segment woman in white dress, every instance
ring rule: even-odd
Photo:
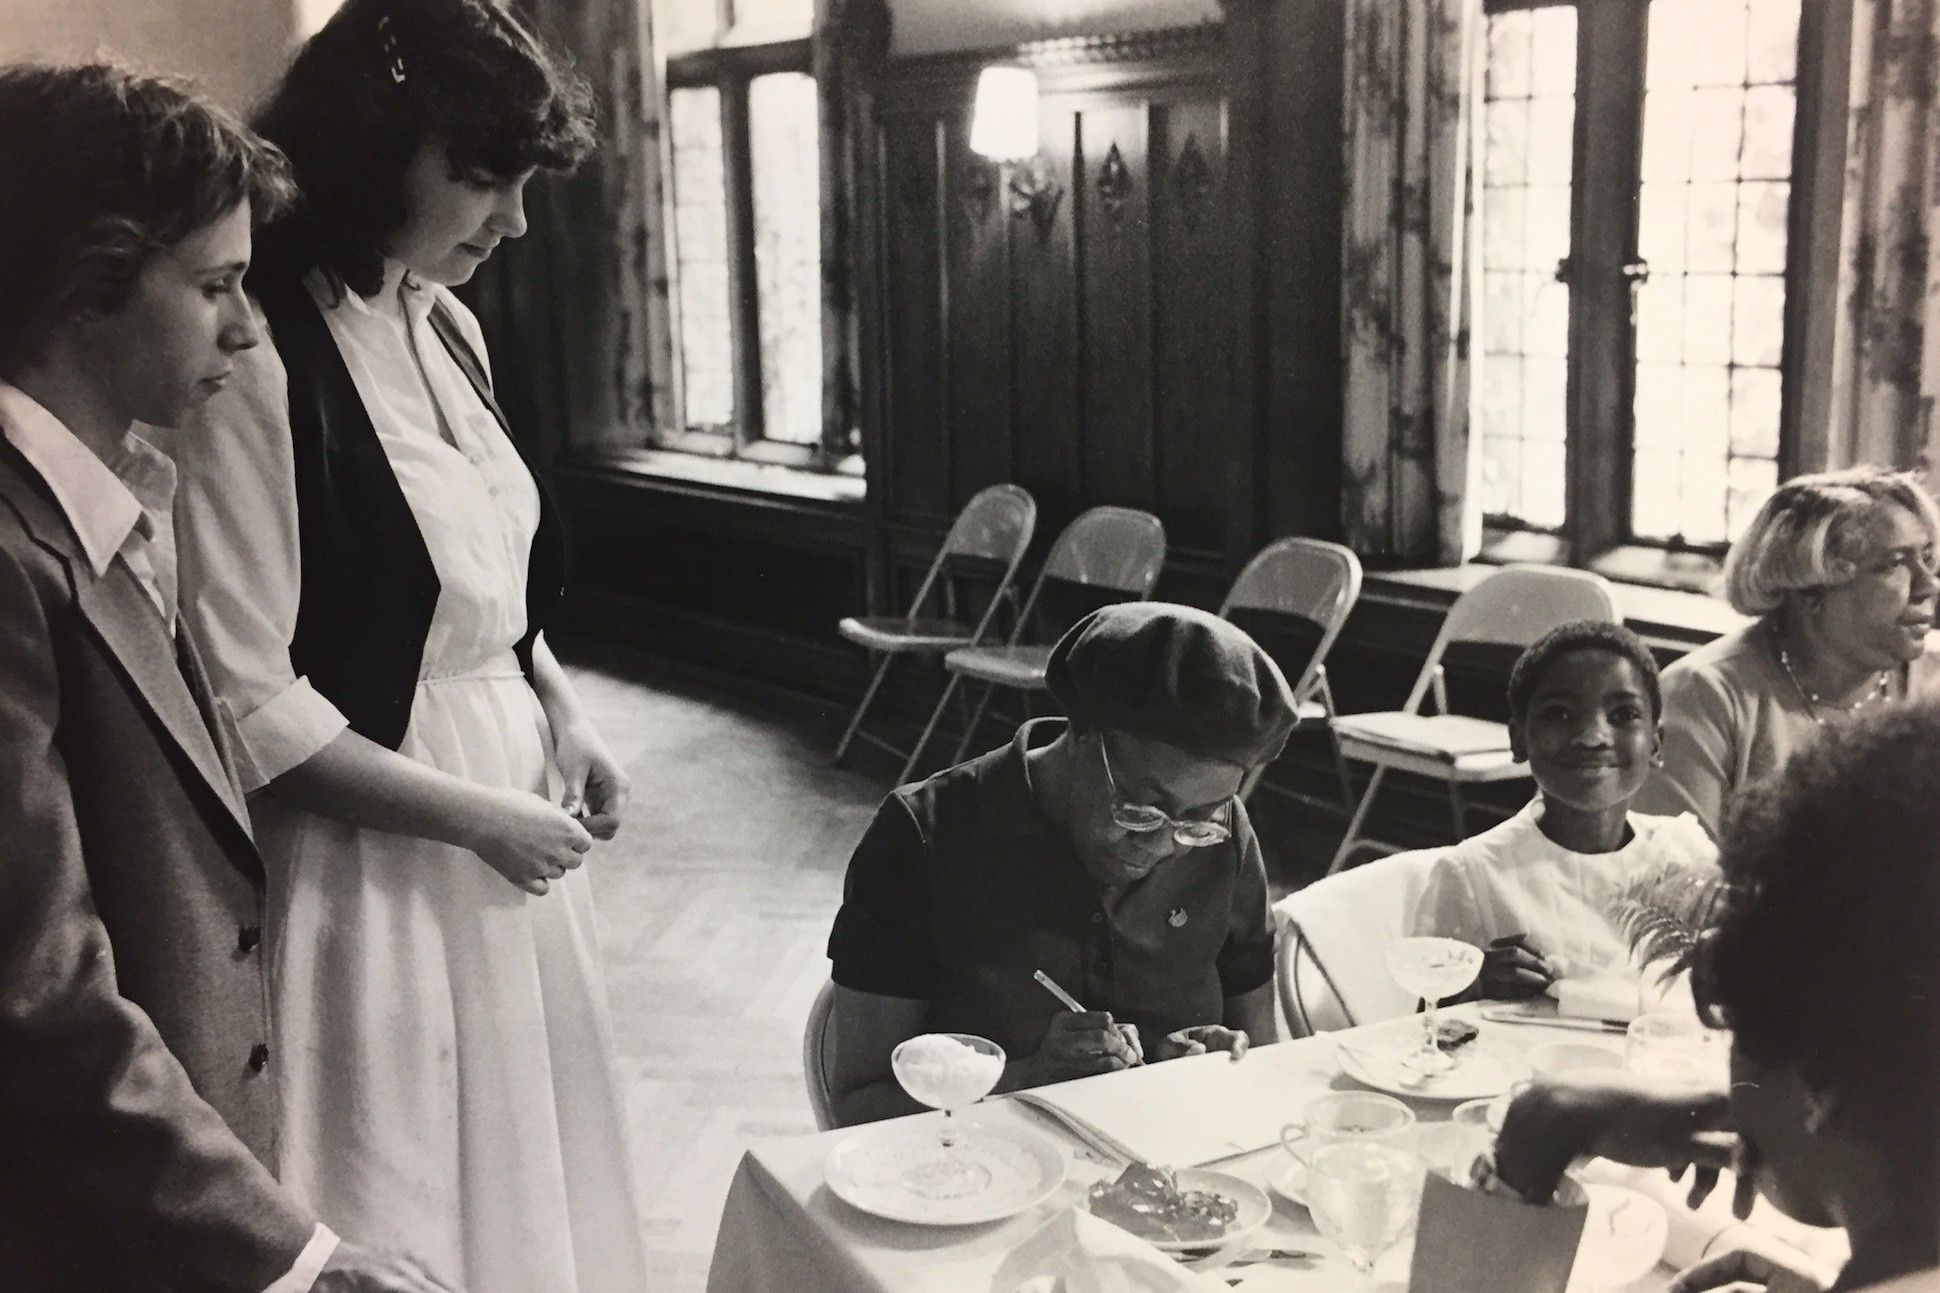
[[[334,1229],[418,1254],[439,1275],[476,1293],[638,1293],[646,1279],[622,1088],[617,1080],[583,850],[616,829],[628,786],[540,634],[564,571],[556,521],[493,399],[480,329],[447,288],[465,281],[501,239],[523,234],[522,190],[535,169],[569,169],[592,146],[586,92],[491,0],[350,0],[298,56],[258,124],[289,153],[306,198],[296,217],[264,231],[249,285],[272,334],[209,412],[225,423],[182,441],[182,561],[196,620],[263,792],[252,805],[269,875],[276,1050],[286,1112],[279,1176]]]

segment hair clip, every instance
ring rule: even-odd
[[[393,30],[391,16],[387,14],[378,18],[377,29],[381,40],[383,53],[389,64],[389,74],[394,84],[403,85],[407,78],[404,62]]]

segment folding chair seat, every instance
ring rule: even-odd
[[[847,617],[837,625],[841,636],[880,657],[875,672],[835,751],[833,759],[840,763],[857,737],[899,756],[907,753],[861,725],[894,662],[904,655],[942,656],[952,650],[985,641],[1000,605],[1011,597],[1015,576],[1034,531],[1037,507],[1029,492],[1013,484],[998,484],[982,490],[965,505],[939,549],[906,615],[899,617]],[[955,570],[975,560],[1002,569],[1000,580],[981,616],[971,625],[955,616]],[[944,616],[922,614],[939,585]]]
[[[1487,646],[1506,659],[1561,624],[1578,620],[1621,620],[1610,583],[1595,574],[1560,567],[1506,566],[1475,585],[1451,606],[1402,710],[1340,716],[1332,723],[1345,758],[1374,764],[1374,771],[1353,812],[1328,874],[1338,872],[1357,848],[1369,845],[1390,848],[1358,834],[1388,769],[1397,769],[1444,781],[1448,789],[1456,840],[1467,836],[1466,809],[1461,786],[1524,778],[1527,768],[1513,759],[1505,724],[1449,712],[1443,657],[1457,643]],[[1422,714],[1421,707],[1432,691],[1438,713]]]
[[[1105,505],[1089,510],[1074,519],[1057,537],[1023,607],[1008,643],[960,647],[943,657],[951,678],[902,774],[907,781],[958,686],[966,679],[983,684],[983,691],[956,751],[954,762],[962,759],[979,727],[995,687],[1002,686],[1028,694],[1045,690],[1048,661],[1057,636],[1041,625],[1043,593],[1052,582],[1115,595],[1111,600],[1146,600],[1164,564],[1166,542],[1162,523],[1148,512]]]
[[[1231,621],[1257,612],[1277,619],[1290,618],[1303,627],[1318,630],[1319,636],[1293,686],[1299,725],[1327,723],[1342,788],[1343,808],[1351,812],[1353,801],[1351,782],[1332,725],[1336,712],[1326,670],[1326,659],[1359,597],[1363,570],[1357,557],[1343,545],[1295,536],[1276,541],[1257,553],[1236,577],[1218,613]],[[1256,768],[1242,789],[1242,800],[1251,795],[1264,770]]]

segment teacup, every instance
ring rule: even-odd
[[[1386,1095],[1358,1092],[1337,1092],[1317,1098],[1306,1106],[1301,1118],[1282,1127],[1281,1145],[1298,1162],[1305,1166],[1322,1147],[1348,1141],[1376,1141],[1411,1148],[1416,1115],[1405,1103]]]
[[[1678,1012],[1658,1012],[1640,1016],[1628,1026],[1623,1067],[1642,1076],[1677,1084],[1720,1085],[1727,1081],[1728,1047],[1727,1034],[1708,1027],[1694,1016]]]
[[[1621,1069],[1625,1064],[1625,1055],[1613,1047],[1572,1041],[1543,1043],[1532,1047],[1526,1055],[1533,1072],[1540,1076],[1551,1077],[1573,1071]]]

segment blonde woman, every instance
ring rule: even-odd
[[[1732,607],[1756,621],[1686,656],[1664,672],[1664,760],[1635,805],[1642,813],[1694,813],[1715,838],[1730,796],[1750,782],[1773,773],[1821,727],[1906,699],[1940,695],[1940,638],[1930,634],[1939,586],[1935,574],[1940,509],[1912,474],[1862,467],[1800,477],[1785,483],[1766,501],[1726,561],[1726,593]]]

